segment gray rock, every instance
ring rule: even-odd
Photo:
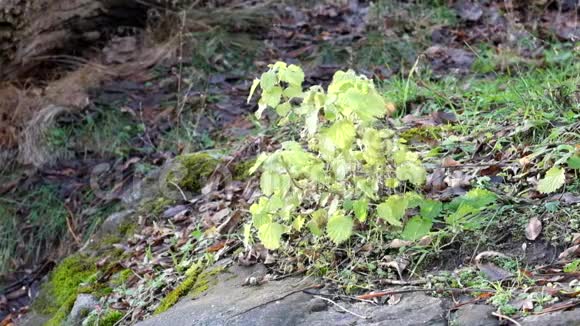
[[[116,233],[121,225],[129,220],[134,211],[130,209],[111,214],[103,223],[100,230],[102,234],[112,234]]]
[[[98,304],[96,298],[89,294],[79,294],[77,297],[72,309],[67,319],[66,325],[75,326],[81,326],[84,319],[89,313],[95,309]]]
[[[580,309],[576,309],[568,311],[563,311],[535,316],[531,316],[523,318],[519,323],[523,326],[576,326],[580,325]]]
[[[345,312],[333,304],[309,294],[299,291],[283,298],[286,294],[300,289],[310,284],[316,284],[319,280],[309,279],[289,278],[274,282],[269,282],[259,286],[242,286],[248,276],[265,273],[264,267],[256,265],[251,267],[233,266],[228,273],[219,273],[217,284],[197,299],[186,298],[167,311],[137,324],[138,326],[169,325],[178,326],[182,325],[211,326],[231,325],[242,326],[302,325],[307,326],[346,325],[399,325],[403,326],[418,325],[448,325],[445,318],[446,312],[441,299],[430,297],[422,293],[405,294],[399,304],[378,306],[361,302],[353,303],[338,301],[341,306],[361,316],[370,318],[366,319]]]
[[[498,319],[490,314],[495,311],[495,308],[491,306],[480,304],[470,304],[462,307],[456,311],[454,319],[452,324],[458,326],[494,326],[499,325]]]

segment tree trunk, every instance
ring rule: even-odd
[[[144,27],[146,22],[148,5],[138,0],[2,0],[0,4],[0,80],[4,81],[19,78],[24,76],[41,63],[46,56],[62,54],[69,54],[76,55],[91,45],[106,39],[108,34],[120,27]]]

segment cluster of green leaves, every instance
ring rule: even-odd
[[[397,232],[406,240],[416,240],[430,232],[434,220],[444,209],[442,203],[429,199],[407,189],[420,186],[426,181],[426,173],[417,153],[410,150],[402,139],[398,139],[393,131],[379,125],[386,112],[386,104],[375,88],[372,81],[351,71],[337,71],[326,90],[317,85],[303,91],[304,73],[300,67],[278,62],[253,82],[248,100],[259,86],[262,92],[256,114],[259,119],[266,108],[273,108],[280,117],[280,124],[293,124],[301,127],[301,142],[287,141],[276,152],[260,154],[250,173],[260,168],[262,172],[260,183],[263,196],[250,207],[253,223],[245,228],[246,241],[250,242],[252,226],[257,229],[258,238],[267,249],[280,248],[282,236],[307,229],[316,237],[326,236],[338,245],[350,238],[357,223],[375,225]],[[464,223],[495,197],[481,190],[452,203],[453,213],[446,218],[451,225]],[[409,219],[405,218],[410,209],[419,213]]]

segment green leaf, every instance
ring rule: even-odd
[[[446,223],[451,224],[449,225],[455,226],[463,224],[467,222],[468,217],[472,215],[480,212],[480,209],[475,208],[466,203],[462,203],[457,209],[456,211],[446,217],[445,218]]]
[[[271,223],[271,217],[267,210],[268,200],[264,197],[260,198],[259,202],[254,204],[250,206],[250,212],[252,216],[252,224],[257,228],[264,224]]]
[[[270,171],[264,171],[260,179],[260,187],[265,196],[269,196],[275,193],[282,194],[286,194],[290,187],[291,183],[290,177],[286,174],[282,174]]]
[[[305,75],[303,71],[300,67],[293,64],[289,66],[284,70],[281,75],[281,79],[291,85],[300,86],[304,80]]]
[[[466,193],[463,197],[464,201],[468,202],[472,207],[477,208],[482,208],[495,202],[497,198],[496,194],[488,190],[479,188],[475,188]]]
[[[423,201],[420,205],[420,211],[421,215],[423,218],[431,220],[435,218],[441,213],[442,209],[443,206],[441,202],[436,200],[435,200],[428,199]]]
[[[547,171],[545,177],[539,181],[537,187],[538,191],[544,194],[553,193],[565,184],[565,176],[564,169],[557,167],[553,167]]]
[[[262,99],[266,105],[273,108],[277,107],[280,102],[282,91],[281,87],[277,86],[275,86],[264,92],[262,94]]]
[[[377,194],[378,188],[377,180],[372,180],[368,179],[364,178],[366,179],[360,179],[356,180],[356,187],[361,191],[362,191],[365,196],[371,199],[377,199],[376,192]]]
[[[342,120],[335,123],[324,131],[324,135],[338,148],[343,150],[351,147],[354,141],[356,135],[355,128],[352,122],[346,120]]]
[[[382,97],[376,93],[373,89],[367,93],[365,93],[360,90],[354,88],[350,88],[344,93],[339,96],[339,104],[343,109],[343,114],[348,115],[351,111],[356,114],[359,119],[364,122],[369,122],[384,116],[385,112],[385,103]]]
[[[250,175],[254,173],[270,156],[268,154],[264,153],[260,153],[260,154],[256,160],[255,164],[248,170],[248,172]]]
[[[249,104],[252,97],[256,89],[260,83],[260,79],[255,78],[253,82],[250,89],[250,92],[247,99],[247,103]]]
[[[367,218],[368,210],[368,199],[364,198],[352,202],[352,207],[355,215],[357,219],[361,222],[365,222]]]
[[[351,235],[354,224],[352,218],[346,216],[340,212],[337,212],[329,218],[327,225],[327,233],[329,237],[335,244],[339,244],[349,239]]]
[[[302,97],[303,91],[302,93],[302,88],[299,86],[293,85],[291,85],[284,89],[283,94],[285,96],[289,99]]]
[[[404,193],[404,198],[408,201],[408,205],[407,208],[411,208],[418,207],[422,204],[424,200],[423,196],[415,192],[408,192]]]
[[[281,224],[273,222],[275,223],[270,223],[262,225],[258,229],[258,235],[262,243],[267,249],[274,250],[280,248],[280,243],[281,237],[284,231],[284,227]]]
[[[401,235],[404,240],[416,241],[425,235],[428,234],[432,226],[432,220],[418,216],[414,216],[407,222],[403,231]]]
[[[243,230],[243,242],[246,247],[250,246],[253,242],[252,234],[251,233],[252,228],[252,224],[248,223],[244,225]]]
[[[304,216],[300,215],[294,219],[294,220],[292,224],[293,229],[297,230],[295,231],[300,231],[302,228],[305,222],[305,220]]]
[[[276,107],[276,113],[280,116],[284,117],[285,116],[290,112],[291,108],[292,108],[290,103],[289,102],[285,102],[283,103],[282,103],[277,106]]]
[[[568,168],[573,169],[580,169],[580,157],[579,155],[575,155],[575,156],[570,157],[567,161]]]
[[[314,108],[306,115],[305,120],[306,129],[309,135],[314,135],[318,127],[319,119],[319,110],[315,108]]]
[[[381,218],[385,219],[389,224],[396,226],[402,226],[401,220],[404,215],[408,205],[408,201],[400,196],[394,195],[388,198],[385,202],[377,206],[377,215]]]
[[[276,74],[274,71],[270,70],[270,71],[266,72],[261,75],[260,81],[260,85],[263,91],[267,92],[277,85],[277,79]]]
[[[398,180],[404,181],[408,181],[417,186],[424,184],[426,180],[426,172],[423,166],[419,164],[415,163],[406,162],[401,165],[397,166],[396,171],[396,176]]]

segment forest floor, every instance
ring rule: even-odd
[[[361,1],[325,1],[254,4],[236,1],[227,5],[165,13],[146,30],[119,35],[101,48],[99,56],[73,61],[61,60],[52,80],[30,86],[17,82],[1,89],[0,108],[44,104],[33,125],[43,128],[23,128],[25,137],[2,138],[1,145],[0,195],[0,325],[9,325],[31,310],[50,317],[49,326],[64,323],[80,294],[90,294],[95,303],[85,320],[86,325],[132,324],[165,311],[184,296],[200,297],[231,265],[266,266],[258,276],[250,275],[243,286],[269,284],[304,275],[316,277],[325,291],[300,293],[345,302],[366,301],[370,305],[395,305],[412,290],[455,299],[447,310],[454,311],[467,304],[487,303],[500,320],[539,316],[572,309],[580,304],[580,131],[580,8],[572,1],[538,1],[532,5],[500,1],[381,1],[371,4]],[[487,208],[462,221],[437,220],[422,239],[402,239],[400,230],[385,228],[379,237],[356,236],[339,246],[307,236],[288,237],[278,251],[244,242],[245,224],[251,220],[250,207],[260,196],[260,175],[247,173],[260,153],[275,151],[285,140],[297,140],[296,129],[278,126],[274,113],[255,118],[256,100],[246,102],[252,82],[278,60],[299,65],[305,71],[305,85],[328,85],[336,71],[351,69],[373,80],[389,111],[383,122],[418,153],[428,174],[425,185],[414,190],[426,198],[449,204],[478,188],[494,195]],[[27,158],[17,163],[11,157]]]

